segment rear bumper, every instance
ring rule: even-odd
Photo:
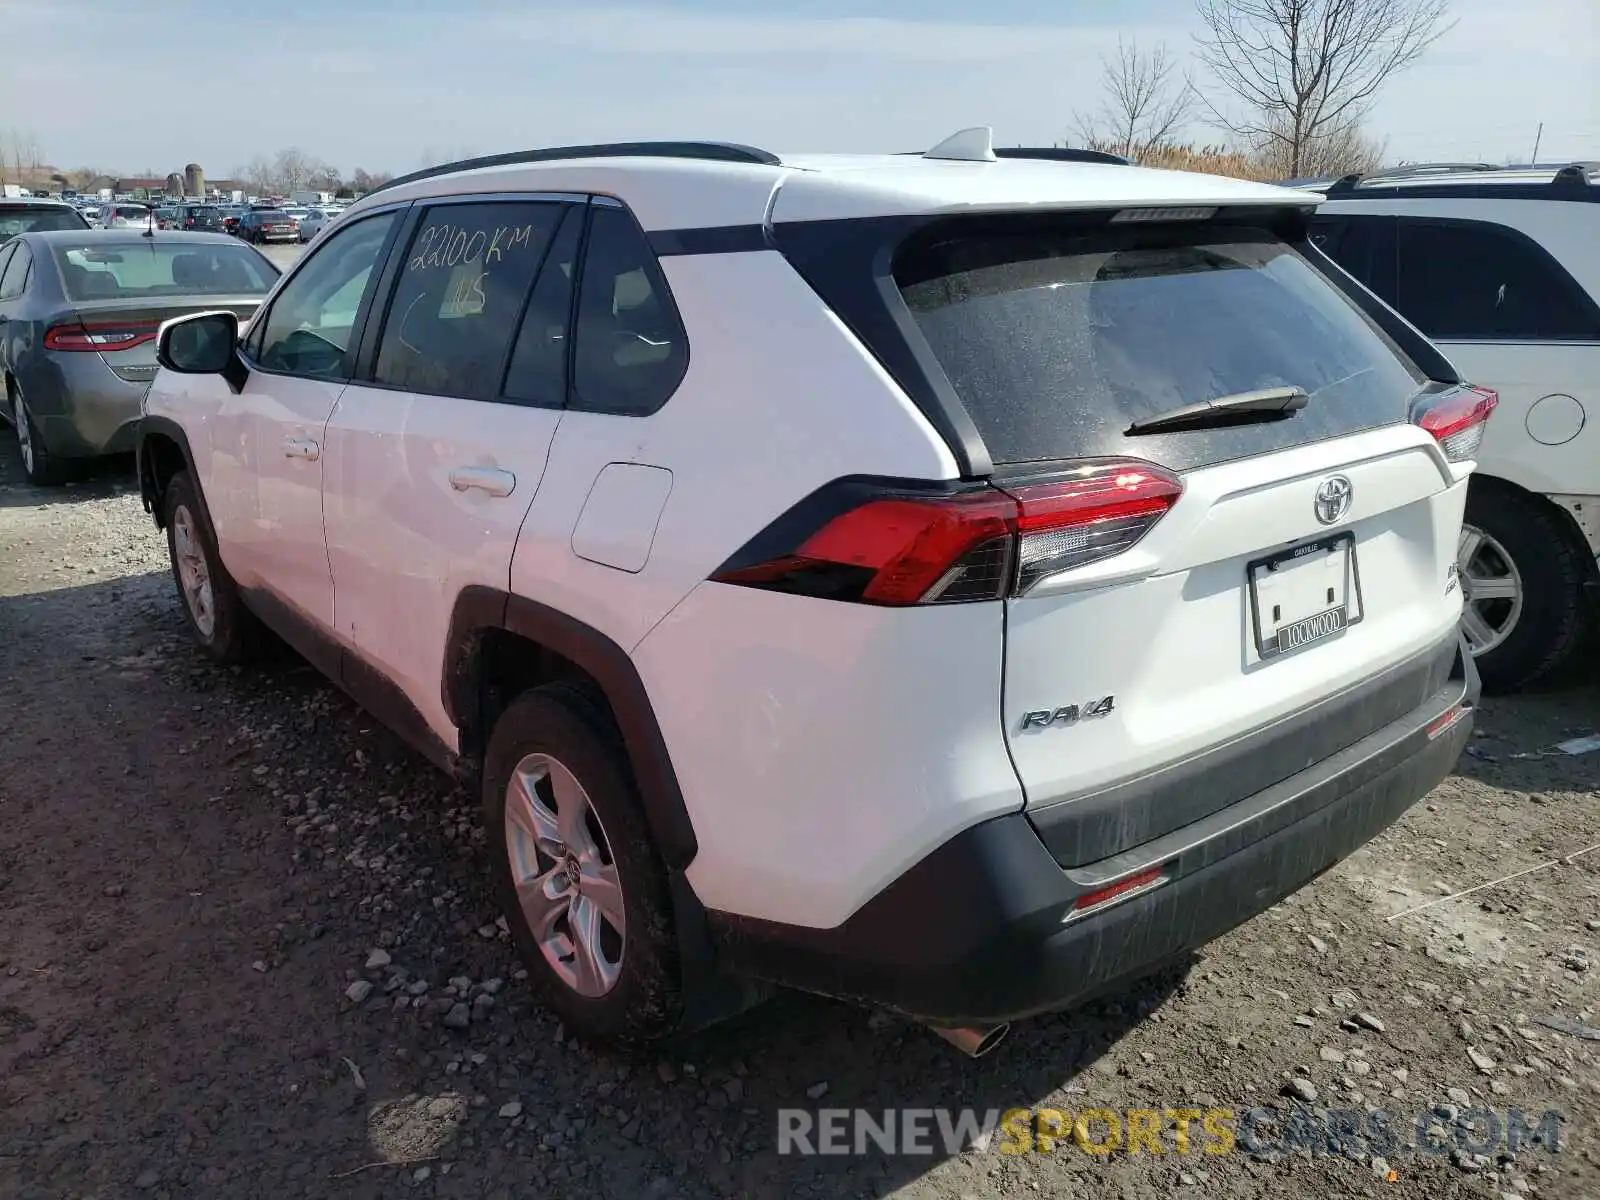
[[[717,913],[707,914],[720,958],[733,970],[822,994],[872,1002],[937,1023],[994,1023],[1067,1008],[1171,962],[1249,919],[1306,884],[1386,828],[1450,772],[1470,736],[1480,684],[1470,656],[1459,641],[1449,679],[1420,705],[1364,739],[1218,812],[1111,858],[1074,868],[1061,868],[1022,812],[990,820],[965,831],[922,860],[836,929],[806,929]],[[1065,919],[1077,898],[1151,866],[1165,867],[1164,883],[1069,923]],[[1441,731],[1429,728],[1459,707],[1459,719]]]
[[[133,452],[146,383],[126,381],[114,373],[98,355],[82,355],[83,361],[60,373],[60,390],[52,402],[40,404],[35,416],[41,438],[50,453],[69,458]],[[28,393],[32,408],[33,393]]]

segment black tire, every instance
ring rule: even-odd
[[[7,392],[8,413],[18,439],[19,456],[27,479],[33,486],[58,486],[69,482],[78,476],[78,462],[52,454],[46,445],[19,389],[14,383],[8,381]]]
[[[167,534],[170,562],[181,605],[196,642],[207,655],[220,663],[239,664],[257,656],[266,638],[256,617],[245,607],[236,585],[219,559],[214,532],[188,472],[178,472],[168,481],[163,498],[163,521]],[[210,622],[199,616],[184,583],[179,544],[183,529],[187,529],[193,546],[203,560],[210,591]]]
[[[1549,676],[1565,664],[1582,641],[1587,613],[1584,586],[1588,576],[1588,562],[1559,512],[1545,499],[1488,480],[1474,480],[1470,486],[1465,523],[1486,533],[1505,550],[1522,584],[1522,610],[1504,640],[1475,659],[1486,692],[1505,693],[1521,689]]]
[[[679,958],[666,872],[647,825],[624,746],[607,711],[588,690],[569,684],[550,684],[523,694],[506,709],[494,726],[486,755],[482,798],[496,896],[538,996],[570,1030],[587,1039],[626,1048],[658,1042],[674,1032],[682,1019]],[[540,949],[517,898],[506,830],[507,793],[515,768],[529,754],[544,754],[559,761],[578,780],[601,827],[620,883],[626,928],[616,981],[603,995],[585,996],[561,978]]]

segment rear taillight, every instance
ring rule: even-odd
[[[948,495],[920,495],[853,484],[831,496],[824,490],[760,535],[711,577],[719,582],[871,604],[894,606],[990,600],[1023,595],[1052,576],[1123,553],[1143,537],[1179,499],[1183,484],[1174,474],[1144,462],[1120,460],[1088,464],[1046,482],[980,488]],[[805,521],[802,512],[824,513],[820,521]]]
[[[1065,480],[1006,490],[1019,502],[1017,593],[1022,594],[1050,576],[1119,554],[1137,543],[1178,500],[1183,485],[1175,475],[1147,463],[1128,461],[1088,465]]]
[[[47,349],[58,351],[81,351],[108,352],[124,350],[155,340],[159,329],[157,323],[124,323],[113,325],[71,323],[51,327],[45,333],[44,344]]]
[[[1413,413],[1413,421],[1435,438],[1448,461],[1461,462],[1473,459],[1480,448],[1487,422],[1498,403],[1498,393],[1489,389],[1464,385],[1423,399]]]

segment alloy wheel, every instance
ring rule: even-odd
[[[196,531],[194,519],[186,505],[175,507],[172,518],[173,547],[179,584],[192,618],[203,637],[210,638],[214,632],[216,617],[214,595],[204,549]]]
[[[505,804],[505,841],[513,882],[521,911],[546,963],[563,983],[583,997],[596,998],[609,993],[619,980],[626,937],[625,907],[621,882],[608,837],[584,787],[567,767],[551,755],[536,753],[525,756],[510,775]]]
[[[1499,647],[1510,635],[1522,615],[1524,603],[1524,584],[1514,559],[1499,541],[1480,528],[1466,523],[1461,530],[1456,561],[1463,597],[1462,628],[1473,656],[1481,656]]]

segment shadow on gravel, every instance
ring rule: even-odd
[[[36,487],[27,482],[14,433],[9,426],[0,424],[0,508],[21,508],[74,503],[104,499],[136,489],[135,458],[131,453],[84,461],[79,478],[62,486]]]
[[[1012,1139],[999,1126],[1008,1110],[1038,1110],[1053,1093],[1067,1092],[1053,1107],[1093,1108],[1100,1092],[1093,1077],[1111,1068],[1107,1056],[1125,1035],[1148,1020],[1162,1021],[1161,1010],[1185,989],[1192,959],[1066,1014],[1018,1023],[998,1048],[980,1060],[967,1059],[921,1026],[853,1005],[784,993],[739,1017],[694,1035],[678,1050],[702,1074],[718,1075],[744,1064],[767,1080],[783,1079],[793,1087],[792,1094],[765,1105],[741,1167],[734,1195],[890,1196],[927,1175],[944,1161],[962,1154],[987,1133],[991,1162],[1005,1163],[996,1146]],[[848,1153],[807,1153],[819,1147],[819,1127],[829,1110],[850,1110],[850,1116],[831,1118]],[[885,1152],[871,1133],[862,1133],[859,1153],[857,1127],[864,1119],[873,1129],[890,1129],[898,1152]],[[1192,1099],[1190,1082],[1173,1080],[1169,1102]],[[1070,1141],[1073,1112],[1064,1112],[1062,1139]],[[961,1186],[962,1193],[989,1189],[993,1181]]]

